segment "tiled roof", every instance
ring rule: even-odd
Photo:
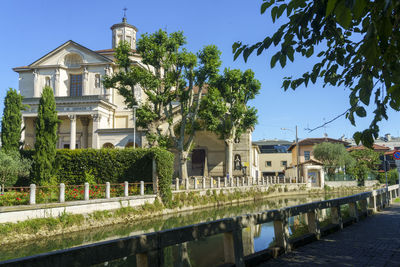
[[[18,67],[13,68],[15,69],[20,69],[29,68],[29,66],[22,66]]]
[[[299,144],[300,146],[309,145],[313,145],[325,142],[336,143],[341,143],[346,146],[346,145],[350,144],[348,142],[337,139],[336,139],[324,137],[322,138],[307,138],[300,141],[299,140]],[[289,148],[288,150],[291,151],[296,145],[294,142]]]
[[[390,150],[390,148],[385,146],[374,144],[372,148],[374,149],[372,150],[379,151],[386,151]],[[359,150],[363,150],[366,148],[362,145],[358,146],[354,146],[347,149],[349,151]]]
[[[116,52],[114,51],[116,50],[112,48],[110,49],[104,49],[95,51],[95,52],[100,53],[101,53]],[[134,53],[137,51],[135,49],[131,49],[131,52]]]

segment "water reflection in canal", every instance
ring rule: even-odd
[[[164,216],[157,217],[127,224],[120,224],[52,237],[39,239],[28,242],[11,244],[0,247],[0,261],[3,260],[26,256],[98,242],[150,232],[169,229],[177,227],[229,217],[289,206],[297,205],[314,201],[339,197],[340,195],[327,195],[320,197],[312,197],[300,196],[288,198],[278,198],[245,203],[238,205],[207,209]],[[165,249],[164,254],[166,266],[172,266],[176,263],[185,260],[190,262],[192,266],[213,266],[223,262],[223,235],[217,235],[202,240],[190,242],[186,244],[170,247]],[[274,234],[272,222],[243,229],[244,249],[245,255],[262,250],[268,247],[272,241]],[[134,255],[126,258],[108,263],[108,266],[136,266],[136,259]],[[290,224],[292,229],[295,222],[291,217]]]

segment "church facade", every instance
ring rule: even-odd
[[[61,45],[29,65],[12,69],[19,74],[19,91],[24,98],[22,102],[30,107],[22,112],[24,128],[22,139],[26,148],[33,148],[35,141],[35,123],[39,101],[43,89],[46,85],[53,88],[59,120],[57,149],[91,148],[107,148],[146,147],[145,130],[134,128],[133,111],[127,108],[123,98],[116,89],[107,89],[103,87],[102,77],[118,71],[118,66],[115,62],[114,53],[116,47],[121,40],[129,41],[133,54],[131,61],[141,62],[140,56],[135,53],[137,28],[127,23],[125,17],[121,23],[115,24],[111,27],[112,35],[112,48],[94,51],[71,40]],[[188,174],[199,176],[225,176],[225,144],[213,134],[205,131],[197,134],[195,140],[196,146],[191,156],[191,160],[188,165]],[[251,130],[240,138],[241,142],[234,144],[234,152],[235,166],[249,165],[246,172],[250,174],[258,175],[251,163],[254,156],[251,139]],[[139,103],[145,103],[146,97],[139,86],[135,91],[135,96]],[[243,171],[238,166],[232,175],[241,175]]]

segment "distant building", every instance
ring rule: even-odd
[[[292,145],[292,141],[273,139],[275,140],[262,140],[253,142],[253,144],[258,146],[260,151],[259,158],[259,170],[263,176],[273,176],[284,175],[285,170],[292,162],[292,158],[288,148]]]
[[[299,155],[297,158],[297,146],[294,142],[287,150],[291,152],[292,162],[291,166],[286,170],[286,175],[292,177],[297,177],[297,168],[299,168],[299,177],[304,178],[308,181],[311,181],[311,185],[314,187],[324,187],[324,173],[322,163],[315,159],[313,153],[313,149],[315,145],[325,142],[342,144],[346,147],[350,146],[348,142],[332,138],[325,137],[321,138],[309,138],[299,141]]]

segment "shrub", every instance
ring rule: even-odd
[[[67,149],[57,150],[55,162],[54,166],[57,182],[73,185],[83,184],[85,182],[103,184],[106,182],[115,183],[121,183],[125,181],[131,182],[137,182],[141,181],[148,182],[152,182],[152,161],[155,160],[157,173],[159,180],[158,186],[160,196],[164,204],[170,203],[172,197],[171,188],[174,163],[174,158],[173,154],[161,148],[152,148],[148,149],[140,148],[129,148],[125,149],[81,149],[69,150]],[[31,150],[26,150],[21,152],[24,158],[32,158],[34,152]],[[32,172],[29,181],[20,181],[19,184],[29,185],[34,179]]]

